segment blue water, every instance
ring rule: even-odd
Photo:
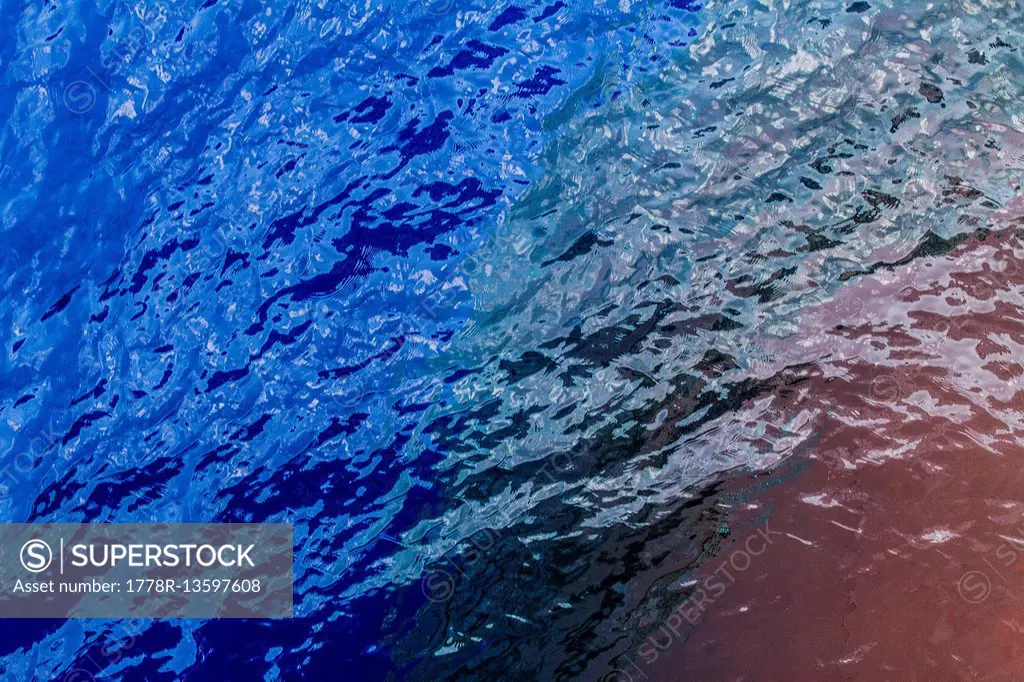
[[[452,343],[474,313],[474,293],[459,268],[500,228],[505,212],[534,184],[545,145],[570,121],[631,94],[628,86],[680,51],[700,19],[695,7],[543,4],[355,3],[348,5],[214,1],[203,3],[4,3],[2,48],[3,189],[3,402],[0,435],[9,475],[0,506],[5,521],[288,521],[296,524],[296,620],[289,622],[4,622],[2,667],[11,679],[327,679],[343,665],[353,679],[382,679],[387,671],[412,669],[433,654],[386,644],[415,629],[414,615],[427,602],[419,581],[438,551],[447,551],[469,533],[445,520],[463,506],[466,449],[477,447],[470,432],[460,444],[455,425],[495,412],[495,397],[463,395],[480,359]]]
[[[296,619],[288,621],[5,621],[0,646],[2,679],[235,680],[320,679],[574,679],[600,675],[647,617],[621,614],[631,579],[659,561],[643,548],[675,536],[696,482],[735,465],[768,466],[802,436],[802,422],[781,424],[768,451],[720,420],[758,389],[775,352],[762,341],[792,334],[793,312],[828,295],[872,248],[904,253],[928,233],[949,235],[952,223],[903,224],[879,192],[902,193],[921,165],[910,136],[959,135],[946,119],[966,114],[908,80],[903,93],[850,73],[848,55],[862,49],[891,76],[937,69],[897,38],[898,11],[868,27],[879,8],[718,6],[682,0],[478,4],[457,1],[318,3],[222,1],[3,2],[0,27],[1,219],[0,230],[0,447],[4,454],[0,520],[40,522],[291,522],[296,530]],[[855,244],[841,223],[818,231],[782,229],[796,204],[835,214],[858,203],[876,212]],[[983,36],[993,21],[952,7],[935,10],[936,41]],[[998,185],[991,173],[963,168],[965,179]],[[1016,57],[988,49],[991,59],[1014,69]],[[724,439],[734,446],[729,461],[715,461]],[[859,160],[857,174],[832,170]],[[920,193],[902,197],[907,213]]]

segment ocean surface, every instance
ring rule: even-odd
[[[746,528],[719,499],[723,479],[762,472],[779,485],[804,475],[796,459],[845,471],[914,459],[920,447],[905,425],[928,416],[990,456],[1012,457],[1024,423],[1015,403],[1024,328],[1020,183],[1024,168],[1024,18],[1014,2],[705,2],[696,0],[504,2],[21,1],[0,2],[0,522],[290,522],[295,530],[295,619],[0,621],[0,680],[642,680],[645,642],[695,590],[700,573]],[[678,666],[651,679],[691,679],[682,636]],[[856,427],[880,440],[834,434]],[[995,317],[977,330],[968,323],[984,313]]]

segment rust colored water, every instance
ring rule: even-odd
[[[997,230],[981,230],[951,250],[908,266],[882,269],[850,294],[863,296],[863,322],[855,327],[829,325],[829,307],[845,304],[841,299],[823,307],[804,343],[788,345],[822,357],[821,346],[828,346],[827,361],[803,366],[794,356],[784,411],[815,410],[815,439],[770,474],[746,474],[729,479],[718,502],[734,532],[701,567],[695,591],[634,655],[620,662],[620,679],[767,680],[839,679],[860,680],[1012,680],[1024,678],[1024,452],[1021,442],[1024,311],[1019,304],[1024,276],[1015,262],[1021,252],[1016,202],[994,217]]]

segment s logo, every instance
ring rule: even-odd
[[[45,541],[38,539],[33,539],[25,543],[21,549],[20,556],[21,563],[25,569],[36,574],[48,568],[52,561],[52,552],[50,547]]]

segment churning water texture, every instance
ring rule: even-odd
[[[70,2],[3,0],[0,27],[0,216],[0,448],[0,522],[289,522],[295,525],[295,620],[6,621],[0,643],[2,679],[231,680],[612,679],[693,588],[694,577],[731,530],[721,508],[704,503],[722,472],[767,470],[820,438],[822,406],[807,375],[841,379],[840,356],[854,352],[882,367],[908,361],[916,311],[882,321],[886,298],[915,287],[918,310],[942,317],[957,306],[989,306],[984,295],[927,293],[948,283],[931,262],[1016,224],[1024,148],[1021,9],[1005,2],[562,1],[477,3],[458,0],[319,2],[108,0]],[[1013,257],[978,256],[992,272],[1017,271]],[[902,336],[867,338],[880,324],[902,328]],[[1020,312],[1016,292],[1003,302]]]

